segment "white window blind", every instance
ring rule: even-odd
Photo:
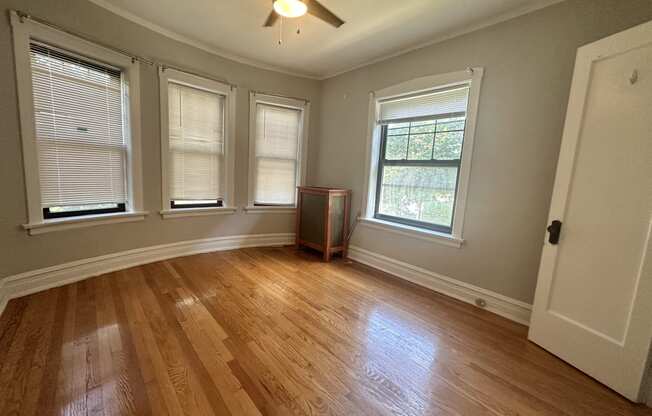
[[[171,200],[187,201],[220,200],[224,198],[224,126],[225,96],[204,90],[170,82],[168,86],[169,132],[169,162],[170,170],[169,187]]]
[[[256,105],[255,169],[254,204],[285,205],[294,205],[298,163],[298,154],[302,112],[300,110],[260,103]]]
[[[378,123],[382,124],[417,121],[439,118],[446,118],[463,115],[467,111],[469,89],[468,85],[457,86],[445,89],[429,92],[414,94],[402,97],[389,99],[380,101],[379,110],[379,118]]]
[[[111,203],[125,203],[127,198],[126,185],[126,167],[127,149],[124,133],[124,118],[121,75],[120,70],[99,64],[33,41],[30,46],[31,69],[41,197],[43,208]]]

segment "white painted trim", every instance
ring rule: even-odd
[[[219,215],[225,215],[232,214],[236,213],[238,209],[235,207],[212,207],[210,208],[197,208],[175,209],[161,210],[160,213],[163,219],[170,219],[188,217],[204,216]]]
[[[7,305],[9,298],[5,292],[4,285],[5,287],[5,280],[7,279],[0,279],[0,315],[1,315]]]
[[[364,179],[362,198],[362,215],[364,219],[373,220],[374,216],[380,150],[381,130],[378,120],[379,104],[381,100],[389,99],[411,94],[430,91],[436,88],[441,88],[468,83],[470,87],[467,108],[466,121],[458,182],[458,188],[455,202],[453,223],[451,236],[454,240],[463,241],[463,229],[471,170],[480,92],[484,71],[481,66],[453,72],[422,77],[384,88],[370,93],[369,104],[366,158],[365,165],[367,169]]]
[[[246,214],[296,214],[296,208],[288,206],[249,206],[242,208]]]
[[[224,157],[225,163],[223,184],[224,188],[224,203],[227,207],[223,213],[235,206],[234,182],[235,178],[235,131],[236,125],[235,121],[236,101],[237,92],[235,87],[227,84],[170,68],[159,66],[160,131],[161,155],[161,213],[164,218],[177,218],[201,215],[208,215],[206,210],[197,209],[191,212],[195,213],[190,216],[190,210],[179,211],[177,210],[171,211],[169,203],[169,163],[168,159],[169,149],[168,96],[168,83],[172,82],[183,85],[221,95],[225,97],[224,115],[225,123],[225,142]],[[186,215],[180,215],[182,211]]]
[[[531,305],[521,301],[439,274],[362,248],[357,246],[349,246],[349,257],[356,261],[386,272],[421,286],[471,304],[475,304],[476,299],[481,298],[486,301],[485,309],[521,324],[528,325],[531,311]]]
[[[274,106],[283,107],[294,109],[301,111],[301,121],[298,146],[297,147],[297,161],[298,167],[296,175],[296,186],[305,185],[307,170],[308,143],[309,133],[309,127],[311,103],[307,100],[302,100],[279,96],[258,93],[254,91],[250,91],[249,98],[249,140],[248,171],[248,192],[247,207],[244,212],[254,211],[255,185],[255,167],[256,163],[255,156],[256,126],[256,107],[257,103],[262,103]],[[265,206],[265,210],[269,212],[277,208]]]
[[[373,218],[359,218],[358,221],[360,226],[364,227],[393,233],[413,238],[417,238],[428,242],[440,244],[451,247],[457,248],[461,248],[464,242],[464,240],[456,238],[450,235],[434,231],[421,228],[413,227],[407,225],[385,221]]]
[[[145,27],[150,30],[175,40],[227,59],[247,65],[288,75],[310,79],[325,80],[383,61],[399,56],[457,37],[527,14],[563,1],[564,0],[540,0],[529,3],[520,8],[507,12],[473,25],[466,25],[460,30],[454,31],[407,48],[404,47],[397,51],[351,66],[346,69],[329,72],[322,74],[317,74],[291,70],[247,58],[233,54],[165,28],[115,5],[106,0],[88,0],[91,2],[123,18]]]
[[[19,297],[82,280],[90,277],[149,263],[177,257],[209,252],[249,247],[257,247],[290,245],[294,243],[294,233],[278,233],[276,234],[259,234],[227,236],[179,242],[135,249],[110,254],[66,263],[22,273],[7,277],[0,281],[0,313],[7,300]]]
[[[646,377],[652,377],[650,366],[652,359],[650,348],[652,340],[649,295],[652,290],[652,281],[648,278],[642,278],[643,270],[639,270],[623,338],[617,340],[596,331],[592,328],[563,316],[551,309],[557,271],[559,250],[564,248],[564,233],[559,244],[550,244],[544,236],[532,314],[532,324],[529,331],[528,338],[619,393],[633,402],[644,402],[646,393],[644,384]],[[548,217],[548,224],[553,220],[565,221],[571,195],[579,147],[584,126],[584,120],[595,64],[605,59],[624,54],[630,51],[652,45],[652,22],[647,22],[580,47],[577,51],[567,110]],[[645,256],[652,231],[652,223],[650,223],[640,268],[649,266]],[[588,353],[601,359],[587,359]],[[569,336],[574,337],[572,344],[567,342]]]
[[[28,225],[24,227],[30,230],[30,235],[39,233],[32,230],[54,222],[44,220],[42,212],[38,157],[32,91],[31,66],[29,54],[30,39],[38,40],[116,67],[122,71],[123,79],[123,94],[128,98],[125,102],[129,113],[128,131],[124,131],[127,144],[127,153],[128,213],[137,214],[143,211],[141,145],[140,84],[140,69],[139,62],[127,56],[64,32],[28,19],[21,19],[15,11],[10,11],[10,19],[13,35],[14,51],[21,131],[26,192],[28,207]],[[57,221],[58,225],[66,222],[75,223],[75,219],[62,219]]]
[[[35,235],[58,231],[71,230],[69,229],[83,228],[100,225],[128,222],[142,221],[148,213],[147,211],[138,211],[136,212],[125,212],[104,214],[90,215],[83,216],[44,220],[40,222],[24,224],[22,228],[27,229],[30,235]]]
[[[212,54],[229,60],[261,69],[275,72],[297,77],[318,80],[322,78],[315,74],[306,73],[298,71],[293,71],[282,67],[243,57],[223,50],[205,43],[186,36],[172,30],[167,29],[148,20],[140,17],[120,7],[116,6],[105,0],[89,0],[90,2],[111,12],[112,13],[146,28],[152,31],[177,41],[191,46]]]

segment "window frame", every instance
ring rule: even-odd
[[[464,70],[418,78],[379,90],[370,93],[365,178],[361,224],[371,228],[387,230],[457,247],[461,247],[463,243],[463,229],[475,136],[480,90],[484,71],[480,66]],[[380,159],[383,148],[382,125],[378,124],[380,101],[446,88],[469,83],[469,95],[466,116],[466,122],[456,188],[456,193],[453,211],[453,222],[450,230],[405,219],[388,216],[376,216],[380,186],[381,163]]]
[[[140,86],[140,66],[138,60],[73,35],[18,15],[16,11],[11,11],[10,16],[13,38],[20,127],[22,147],[27,207],[27,223],[22,225],[30,235],[79,227],[118,222],[143,220],[147,213],[143,209],[141,151]],[[125,132],[127,148],[126,174],[127,202],[124,212],[110,213],[93,213],[46,219],[42,209],[35,121],[30,53],[30,44],[32,40],[41,42],[83,57],[121,69],[124,103],[124,116],[129,120]]]
[[[377,183],[381,183],[385,166],[414,167],[457,167],[456,186],[454,193],[454,200],[457,201],[457,196],[459,180],[459,175],[461,168],[461,159],[439,160],[435,159],[425,160],[411,160],[407,159],[391,160],[384,158],[387,142],[388,125],[382,125],[380,136],[381,141],[378,162]],[[386,221],[399,223],[414,227],[428,229],[446,234],[452,234],[452,225],[448,226],[384,214],[379,212],[380,206],[380,202],[381,186],[377,186],[376,191],[374,213],[374,218]],[[436,131],[433,131],[433,144],[435,143]],[[454,203],[452,218],[455,219],[455,205]],[[435,129],[437,124],[435,122]]]
[[[248,194],[247,205],[245,208],[245,213],[295,213],[297,201],[296,194],[294,204],[272,205],[255,205],[255,177],[256,155],[255,151],[256,131],[256,107],[258,103],[280,107],[284,107],[300,111],[301,115],[300,130],[297,147],[297,160],[296,187],[301,186],[305,183],[308,148],[309,126],[310,107],[311,105],[310,101],[250,91],[249,126],[249,150],[248,183]]]
[[[159,66],[160,117],[161,169],[161,208],[160,213],[164,219],[210,215],[231,214],[237,211],[234,195],[235,163],[235,114],[237,87],[215,80],[164,66]],[[224,159],[225,163],[224,176],[224,197],[220,205],[197,204],[182,208],[171,208],[168,179],[170,175],[169,170],[169,125],[168,86],[170,82],[225,96],[224,115]]]

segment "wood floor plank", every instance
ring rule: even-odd
[[[316,254],[287,248],[250,248],[182,257],[123,270],[11,301],[0,319],[0,415],[242,415],[246,416],[319,415],[441,415],[652,416],[652,409],[635,405],[528,341],[526,327],[355,262],[338,259],[324,264]]]
[[[129,326],[129,319],[126,313],[125,307],[125,303],[130,300],[127,295],[122,292],[117,279],[110,279],[111,291],[116,318],[116,323],[119,331],[121,343],[119,358],[119,363],[122,367],[124,376],[120,380],[121,394],[119,400],[122,406],[128,414],[144,415],[148,415],[152,414],[151,407],[148,397],[144,389],[145,386],[134,343],[133,336]],[[125,273],[119,272],[118,275]]]
[[[43,357],[47,350],[47,342],[50,332],[50,326],[56,302],[56,295],[51,292],[42,292],[32,298],[13,340],[0,376],[0,414],[18,414],[21,408],[26,404],[34,400],[34,396],[26,397],[30,381],[30,375],[39,379],[42,375]],[[40,392],[36,390],[36,400]],[[36,371],[31,371],[34,364]],[[32,407],[28,404],[27,408]]]

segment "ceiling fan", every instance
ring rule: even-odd
[[[337,28],[346,23],[316,0],[273,0],[273,9],[264,24],[264,27],[272,27],[280,17],[293,18],[302,16],[307,13],[312,15]]]

